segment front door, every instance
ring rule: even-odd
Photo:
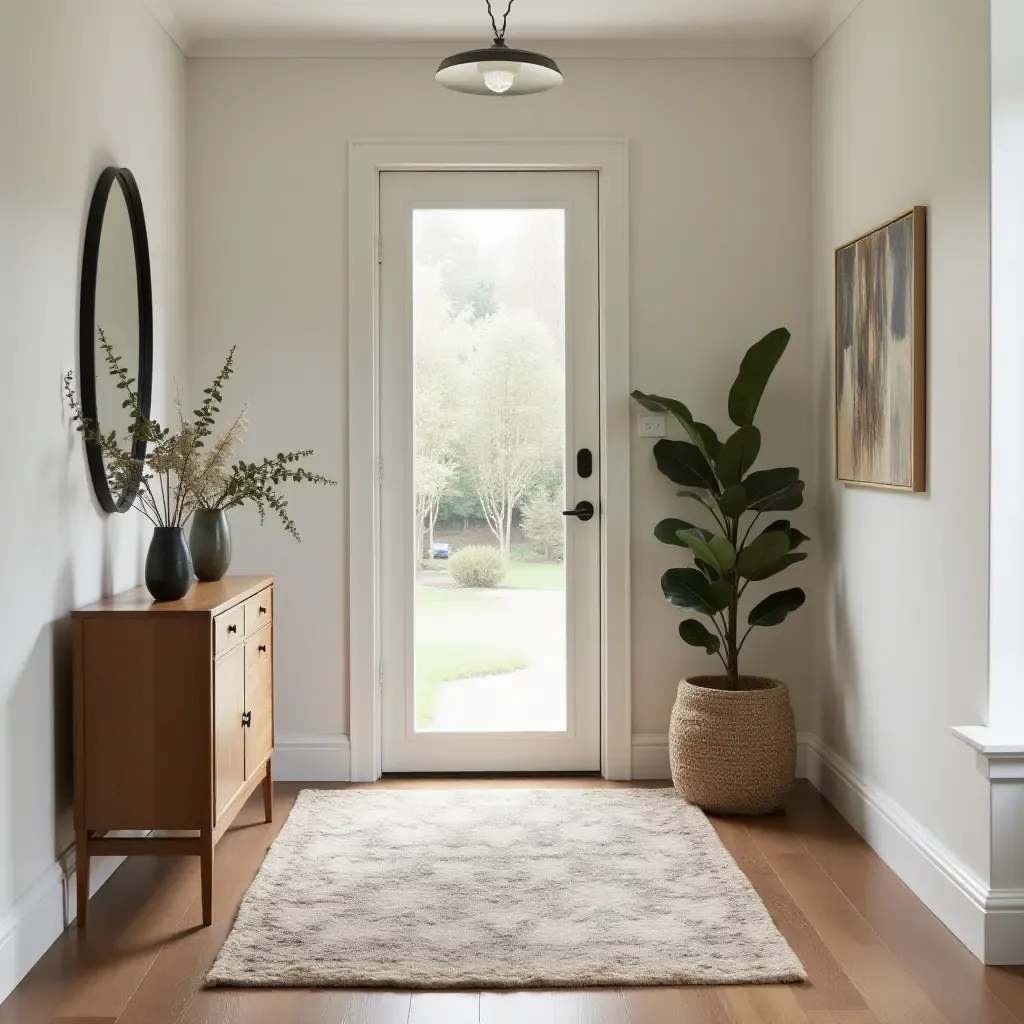
[[[380,238],[382,634],[382,767],[384,772],[487,772],[596,771],[600,769],[600,649],[598,176],[596,172],[405,171],[380,174]]]

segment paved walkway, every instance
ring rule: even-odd
[[[530,650],[530,667],[511,673],[450,681],[440,685],[437,696],[437,707],[431,731],[487,732],[564,731],[566,727],[566,659],[565,592],[549,590],[501,591],[502,606],[507,630],[529,629],[528,643],[522,645]]]

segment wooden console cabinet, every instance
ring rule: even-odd
[[[214,846],[249,796],[262,783],[266,821],[273,819],[272,767],[274,742],[273,621],[273,578],[261,576],[229,577],[215,583],[197,583],[180,602],[155,603],[142,587],[73,612],[74,680],[75,801],[78,927],[87,925],[90,856],[107,855],[193,854],[201,858],[203,924],[211,924]],[[124,838],[107,835],[120,830],[199,833],[195,836]]]

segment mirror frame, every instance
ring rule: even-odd
[[[111,190],[116,182],[125,198],[133,237],[138,301],[138,367],[137,384],[143,418],[150,415],[153,362],[153,309],[151,272],[147,231],[141,198],[136,180],[128,168],[108,167],[102,173],[95,187],[87,219],[83,257],[80,303],[79,346],[79,367],[80,397],[83,414],[102,430],[112,428],[98,422],[96,372],[97,339],[95,313],[99,252],[105,212]],[[106,469],[100,448],[94,441],[86,440],[88,467],[97,498],[105,513],[123,513],[133,506],[143,471],[142,461],[146,453],[146,442],[134,441],[132,455],[140,462],[131,482],[122,495],[113,495],[108,484]]]

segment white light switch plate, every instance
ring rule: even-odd
[[[666,434],[666,416],[662,413],[645,413],[639,415],[637,422],[638,436],[644,438],[663,438]]]

